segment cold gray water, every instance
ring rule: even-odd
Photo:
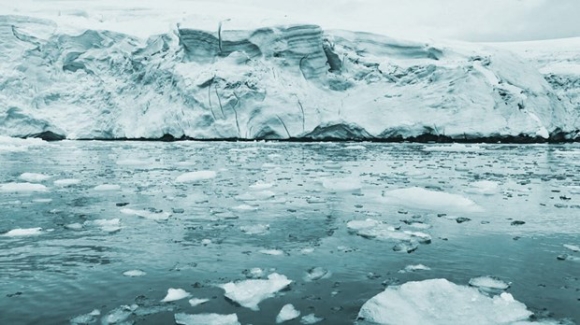
[[[73,318],[97,310],[100,314],[72,324],[94,323],[175,324],[174,313],[203,313],[236,314],[242,324],[273,324],[281,307],[290,302],[304,316],[312,313],[323,320],[318,324],[353,324],[362,305],[390,285],[441,277],[463,286],[477,276],[492,276],[512,285],[506,290],[535,313],[535,317],[580,323],[580,253],[574,250],[580,243],[580,145],[466,145],[289,143],[107,142],[78,142],[66,141],[28,148],[21,151],[0,151],[0,254],[0,324],[69,324]],[[225,299],[221,283],[265,276],[275,272],[293,281],[289,287],[260,302],[258,312]],[[348,221],[369,219],[392,225],[398,234],[409,230],[430,236],[430,240],[408,241],[360,233],[349,227]],[[192,308],[187,299],[161,303],[170,288],[181,288],[195,298],[206,298],[210,301]],[[399,272],[409,265],[421,264],[431,269]],[[132,277],[123,274],[132,270],[143,271]],[[300,317],[284,324],[300,324]]]

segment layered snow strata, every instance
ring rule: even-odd
[[[0,134],[19,137],[41,137],[47,139],[111,139],[140,138],[169,140],[182,138],[205,139],[284,139],[291,138],[317,140],[332,139],[431,139],[520,138],[541,139],[550,136],[572,136],[579,125],[571,108],[559,100],[553,86],[534,67],[510,52],[482,45],[446,42],[432,43],[404,41],[373,34],[333,30],[326,31],[315,25],[304,24],[246,27],[236,24],[234,19],[224,21],[211,30],[182,21],[164,34],[143,38],[106,29],[108,24],[101,24],[98,29],[80,29],[60,28],[59,22],[22,16],[0,16],[0,72],[0,84],[5,85],[0,95]]]

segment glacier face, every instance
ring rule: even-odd
[[[508,51],[484,45],[447,42],[429,44],[395,39],[368,33],[333,30],[326,31],[315,25],[266,26],[253,29],[229,30],[220,24],[212,31],[178,24],[169,32],[144,39],[114,31],[90,29],[75,33],[59,30],[55,21],[21,16],[0,16],[0,135],[54,139],[170,139],[181,138],[204,139],[406,139],[419,137],[464,140],[488,138],[573,139],[578,137],[578,108],[562,99],[561,91],[533,64]]]

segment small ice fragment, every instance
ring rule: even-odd
[[[205,299],[193,298],[188,301],[191,306],[194,307],[198,306],[205,303],[209,301],[209,299]]]
[[[121,189],[122,188],[118,185],[114,184],[102,184],[95,187],[94,188],[95,191],[116,191]]]
[[[49,203],[53,201],[52,199],[48,198],[44,199],[34,199],[33,202],[36,203]]]
[[[269,249],[267,250],[266,249],[258,251],[263,254],[269,255],[278,256],[284,255],[284,251],[276,249]]]
[[[137,216],[143,218],[151,220],[162,221],[169,219],[169,217],[173,214],[166,212],[154,212],[146,210],[137,210],[126,208],[120,210],[120,212],[124,214]]]
[[[86,223],[91,224],[100,227],[101,230],[107,232],[115,232],[120,230],[121,228],[120,223],[120,219],[116,218],[117,219],[98,219],[91,222]]]
[[[321,318],[314,315],[316,314],[311,313],[311,314],[304,316],[301,318],[300,323],[308,325],[318,323],[324,320],[324,318]]]
[[[253,268],[249,270],[246,270],[243,272],[246,276],[247,278],[258,279],[256,278],[261,278],[264,274],[264,270],[263,270],[259,268]]]
[[[54,181],[54,185],[62,187],[65,187],[79,184],[81,181],[78,179],[60,179],[62,180],[58,180]]]
[[[179,300],[190,297],[190,293],[189,293],[184,290],[180,288],[176,289],[173,288],[169,288],[166,296],[160,301],[163,302],[171,302]]]
[[[276,318],[276,323],[279,324],[296,318],[300,316],[300,311],[296,310],[294,306],[291,304],[287,304],[282,307],[282,308]]]
[[[310,254],[314,252],[314,248],[304,248],[299,252],[304,255]]]
[[[366,150],[366,147],[361,145],[351,145],[344,148],[347,150]]]
[[[221,288],[225,290],[225,296],[229,299],[244,307],[257,311],[259,310],[258,304],[265,299],[273,297],[277,292],[289,286],[293,282],[282,275],[274,273],[269,275],[267,280],[263,279],[253,279],[236,282],[230,282],[220,286]]]
[[[203,239],[201,242],[202,245],[206,246],[212,244],[212,241],[209,239]]]
[[[106,325],[107,324],[119,324],[123,322],[128,319],[131,315],[138,307],[139,306],[134,305],[130,306],[124,305],[113,310],[106,315],[102,320],[102,324]]]
[[[273,184],[269,183],[266,183],[258,182],[254,184],[249,186],[249,189],[259,191],[261,191],[269,189],[273,187]]]
[[[409,265],[404,268],[404,269],[399,271],[399,273],[408,273],[422,270],[426,271],[432,269],[422,264],[418,264],[416,265]]]
[[[247,204],[241,204],[243,205],[239,205],[232,208],[232,210],[239,211],[243,211],[241,212],[248,211],[253,211],[257,210],[257,207],[252,206]]]
[[[42,234],[42,228],[28,228],[26,229],[19,228],[8,231],[0,236],[9,237],[16,237],[33,236]]]
[[[141,270],[130,270],[125,272],[124,271],[123,275],[129,277],[139,277],[147,275],[145,274],[147,273]]]
[[[485,291],[500,291],[505,290],[509,288],[510,284],[503,281],[494,277],[488,276],[479,277],[470,279],[469,284],[470,286],[478,288]]]
[[[223,315],[217,314],[194,314],[196,315],[182,313],[178,313],[174,315],[175,319],[175,323],[179,325],[241,325],[236,314]]]
[[[24,183],[6,183],[4,184],[0,184],[0,192],[10,193],[17,193],[38,192],[47,192],[48,190],[46,186],[40,184]]]
[[[418,243],[414,241],[403,241],[399,243],[398,243],[393,247],[393,251],[411,253],[418,249]]]
[[[92,324],[96,322],[98,317],[102,314],[99,310],[96,309],[91,312],[87,314],[77,316],[70,320],[71,324],[72,325],[81,325]]]
[[[574,252],[580,252],[580,246],[573,245],[569,244],[564,244],[563,246],[568,249]]]
[[[324,179],[322,183],[323,187],[332,191],[343,192],[353,191],[360,190],[362,187],[360,179],[352,177],[353,178],[344,178],[328,179]]]
[[[486,195],[493,195],[497,193],[498,192],[499,186],[497,182],[484,180],[485,181],[477,181],[470,184],[470,188],[466,191],[469,193],[479,194]]]
[[[186,173],[179,176],[174,180],[178,183],[192,183],[215,178],[218,174],[214,171],[205,170],[201,171],[198,171]]]
[[[267,224],[258,224],[256,225],[252,225],[240,226],[240,230],[245,233],[249,235],[261,235],[267,233],[269,229],[269,225]]]
[[[304,279],[307,283],[308,282],[316,281],[320,279],[325,279],[330,277],[332,273],[326,269],[321,267],[315,267],[308,270],[306,276],[305,274]]]
[[[32,173],[22,173],[19,178],[27,182],[35,183],[44,181],[52,177],[47,175],[42,174]]]
[[[79,223],[71,223],[73,224],[68,224],[64,226],[66,229],[73,230],[81,230],[83,227],[83,225]]]
[[[409,207],[430,210],[434,210],[446,212],[453,211],[482,212],[484,209],[471,200],[460,195],[435,191],[417,187],[412,187],[410,188],[398,189],[385,192],[385,196],[384,200],[388,203],[394,203]]]

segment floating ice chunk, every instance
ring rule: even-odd
[[[230,282],[220,286],[221,288],[225,290],[225,296],[229,299],[244,307],[251,309],[255,311],[259,310],[258,304],[265,299],[273,297],[277,292],[289,286],[293,282],[282,275],[275,273],[269,275],[267,280],[263,279],[253,279],[236,282]]]
[[[71,325],[83,325],[92,324],[96,322],[101,313],[99,310],[96,309],[91,312],[87,314],[77,316],[70,320]]]
[[[189,293],[184,290],[180,288],[176,289],[173,288],[169,288],[166,296],[160,301],[163,302],[171,302],[179,300],[190,297],[190,293]]]
[[[38,182],[42,182],[52,177],[47,175],[35,173],[22,173],[19,178],[24,181],[33,183]]]
[[[501,291],[505,290],[509,288],[510,284],[503,281],[494,277],[488,276],[481,276],[483,277],[472,278],[469,282],[469,286],[476,287],[486,292]]]
[[[316,267],[309,269],[304,277],[304,281],[308,282],[317,281],[317,280],[329,278],[332,274],[330,271],[324,268],[320,267]]]
[[[256,224],[254,225],[240,226],[240,230],[245,233],[249,235],[260,235],[264,234],[268,232],[270,226],[267,224]]]
[[[360,236],[366,238],[374,238],[380,240],[411,240],[413,236],[408,234],[403,233],[398,231],[392,226],[370,218],[364,220],[355,220],[347,222],[347,227],[351,233],[355,233]]]
[[[117,219],[99,219],[91,221],[86,223],[94,225],[98,227],[103,231],[108,232],[115,232],[121,230],[120,219],[116,218]]]
[[[24,139],[16,138],[5,136],[0,136],[0,153],[7,152],[23,152],[27,151],[29,147],[41,146],[47,142],[40,139],[32,138]]]
[[[366,147],[361,145],[351,145],[344,148],[347,150],[366,150]]]
[[[254,184],[249,186],[249,189],[258,191],[262,190],[266,190],[272,188],[273,186],[274,185],[270,183],[266,183],[258,182]]]
[[[144,210],[137,210],[126,208],[120,210],[121,213],[128,215],[132,215],[147,219],[159,221],[167,220],[172,214],[168,212],[155,212]]]
[[[304,248],[299,252],[304,255],[310,254],[314,252],[314,248]]]
[[[404,268],[404,269],[399,271],[399,273],[409,273],[417,271],[427,271],[432,269],[422,264],[418,264],[416,265],[409,265]]]
[[[37,199],[31,200],[35,203],[49,203],[53,201],[53,200],[49,198],[44,198],[46,199]]]
[[[138,307],[136,304],[129,306],[125,305],[115,309],[110,312],[103,318],[101,323],[104,325],[109,324],[120,324],[129,318],[132,314]]]
[[[324,179],[322,182],[323,187],[327,189],[332,191],[343,192],[356,191],[362,189],[362,185],[359,178],[350,177],[352,178],[336,178]]]
[[[301,324],[307,324],[305,325],[315,324],[320,322],[324,320],[324,318],[322,318],[315,316],[316,315],[312,313],[308,315],[302,317],[300,321]]]
[[[282,308],[276,318],[276,323],[279,324],[296,318],[300,316],[300,311],[296,310],[294,306],[291,304],[287,304],[282,307]]]
[[[264,249],[259,251],[261,253],[267,255],[279,256],[284,255],[284,251],[276,249]]]
[[[0,236],[9,237],[16,237],[33,236],[40,235],[44,232],[42,232],[42,228],[27,228],[25,229],[19,228],[8,231]]]
[[[258,279],[256,278],[261,278],[264,274],[264,270],[263,270],[259,268],[253,268],[249,270],[246,270],[243,272],[246,276],[247,278]]]
[[[145,274],[147,273],[141,270],[130,270],[125,272],[124,271],[123,275],[129,277],[139,277],[147,275]]]
[[[470,188],[466,191],[469,193],[487,195],[493,195],[497,193],[499,189],[499,185],[497,182],[491,181],[478,181],[470,184]]]
[[[449,152],[479,152],[483,150],[480,146],[476,145],[468,145],[456,143],[454,143],[450,145],[434,145],[436,146],[426,145],[423,149],[423,151],[428,151]]]
[[[465,324],[511,324],[520,321],[525,322],[533,313],[528,311],[525,305],[517,301],[508,293],[503,293],[499,296],[489,297],[481,293],[475,288],[456,285],[444,279],[433,279],[417,282],[409,282],[402,285],[388,288],[365,303],[358,314],[358,318],[366,323],[379,324],[425,324],[442,325]]]
[[[191,306],[194,307],[198,306],[205,303],[209,301],[209,299],[205,299],[193,298],[188,301]]]
[[[202,170],[204,171],[198,171],[186,173],[179,176],[174,180],[178,183],[189,183],[198,182],[200,181],[212,179],[216,177],[217,173],[214,171],[206,170]]]
[[[6,183],[4,184],[0,184],[0,192],[10,193],[19,193],[40,192],[47,192],[48,190],[46,186],[40,184],[24,183]]]
[[[580,252],[580,246],[573,245],[569,244],[564,244],[563,246],[568,249],[574,252]]]
[[[202,245],[206,246],[212,244],[212,241],[209,239],[203,239],[201,242]]]
[[[257,207],[246,204],[243,204],[230,208],[235,211],[245,212],[250,211],[254,211],[258,209]]]
[[[385,198],[388,203],[394,203],[403,205],[412,208],[416,208],[429,210],[446,211],[482,212],[484,209],[471,200],[460,195],[429,190],[417,187],[412,187],[410,188],[392,190],[385,193]]]
[[[73,224],[68,224],[64,226],[66,229],[73,230],[82,230],[83,226],[83,224],[77,223],[71,223]]]
[[[79,184],[81,181],[78,179],[60,179],[62,180],[58,180],[54,181],[54,185],[62,187],[65,187]]]
[[[117,191],[121,189],[122,188],[118,185],[114,184],[104,184],[94,187],[95,192],[96,191]]]
[[[198,314],[194,315],[182,313],[178,313],[174,315],[176,324],[181,325],[237,325],[241,325],[236,314],[225,315],[215,314]]]

